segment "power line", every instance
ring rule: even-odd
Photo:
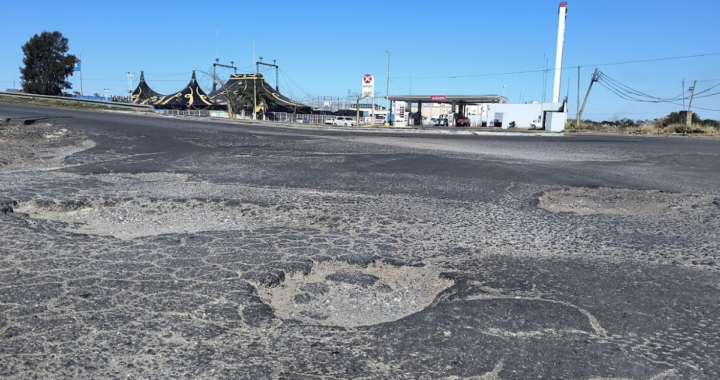
[[[156,77],[161,76],[181,76],[191,75],[192,72],[183,72],[181,73],[160,74],[150,73],[145,73],[145,75],[150,76]]]
[[[395,87],[399,87],[402,90],[406,92],[408,92],[407,88],[404,88],[404,87],[400,85],[391,78],[390,81],[391,82],[397,86]]]
[[[306,96],[310,96],[310,94],[306,91],[294,81],[293,81],[291,77],[285,73],[283,69],[279,69],[279,72],[284,76],[282,77],[286,78],[297,88]]]
[[[455,79],[460,78],[483,77],[498,76],[524,74],[537,73],[555,71],[555,68],[549,68],[545,69],[531,70],[508,72],[484,74],[455,75],[451,76],[413,76],[413,79]],[[660,61],[684,59],[714,56],[720,55],[720,51],[715,53],[711,53],[691,55],[648,59],[629,61],[624,61],[608,63],[579,65],[582,67],[588,67],[611,66],[638,63],[655,62]],[[566,66],[561,68],[562,70],[578,68],[578,64],[573,66]],[[397,78],[404,78],[402,77],[394,77]]]
[[[659,103],[677,101],[681,100],[689,90],[674,97],[670,98],[661,98],[650,95],[634,89],[619,82],[611,78],[602,72],[599,72],[598,79],[605,81],[604,87],[611,89],[614,91],[621,92],[631,100],[648,102]],[[642,97],[650,99],[642,99]]]
[[[657,103],[667,103],[675,105],[682,105],[677,101],[681,100],[678,98],[683,97],[689,90],[678,96],[671,98],[661,98],[649,95],[631,88],[611,78],[600,71],[598,83],[622,99],[630,101]],[[695,109],[710,111],[720,111],[720,109],[711,109],[696,106]],[[720,94],[720,92],[702,95],[699,98],[706,98]],[[698,93],[699,94],[703,94],[720,85],[720,83]]]

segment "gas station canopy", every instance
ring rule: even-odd
[[[391,95],[387,98],[392,101],[404,101],[414,103],[454,103],[477,104],[498,103],[503,104],[508,102],[508,99],[503,96],[497,95]]]

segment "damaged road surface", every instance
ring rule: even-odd
[[[616,379],[655,380],[720,379],[720,140],[712,139],[611,136],[560,136],[552,137],[450,136],[326,131],[192,119],[78,111],[0,104],[0,329],[0,377],[6,379],[339,379]]]

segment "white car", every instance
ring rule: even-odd
[[[332,125],[334,121],[334,119],[330,118],[324,120],[324,124]]]
[[[340,116],[333,120],[332,125],[337,126],[355,126],[356,124],[354,118],[350,117],[342,116]]]

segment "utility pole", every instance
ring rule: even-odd
[[[577,88],[578,86],[577,95],[577,103],[576,103],[579,108],[580,104],[580,82],[581,68],[582,67],[578,66],[578,81]],[[578,107],[576,124],[575,125],[575,129],[578,129],[580,125],[581,120],[580,119],[580,112]]]
[[[128,100],[130,103],[134,102],[132,100],[133,82],[134,72],[127,72],[128,84]]]
[[[544,63],[543,78],[542,99],[542,103],[545,103],[546,99],[547,87],[547,78],[548,70],[547,68],[548,60],[545,53],[543,59]]]
[[[682,87],[683,93],[682,91],[683,97],[683,110],[685,110],[685,78],[683,78],[682,81]]]
[[[219,63],[219,23],[216,23],[216,64]],[[216,92],[216,86],[217,86],[215,78],[217,78],[216,69],[215,65],[214,63],[213,74],[213,83],[212,92]]]
[[[212,91],[215,92],[216,90],[217,83],[216,78],[217,78],[216,69],[218,66],[221,67],[233,69],[236,74],[237,70],[237,69],[234,65],[234,61],[230,61],[230,65],[221,64],[219,63],[219,59],[216,58],[216,63],[213,64],[213,87]]]
[[[256,63],[256,71],[259,71],[259,65],[263,65],[276,68],[276,91],[280,92],[279,91],[279,72],[278,74],[279,68],[277,64],[276,66],[276,60],[274,59],[272,64],[262,62],[263,57],[259,57],[259,61],[257,62]]]
[[[255,64],[255,70],[253,78],[253,82],[254,102],[254,106],[252,112],[252,118],[253,120],[257,120],[256,116],[257,102],[257,93],[256,86],[257,80],[256,82],[257,76],[257,67]],[[253,62],[255,62],[255,45],[257,41],[253,41]]]
[[[686,112],[686,120],[685,125],[686,127],[691,125],[692,123],[692,113],[691,109],[695,91],[697,81],[693,81],[695,82],[691,88],[691,95],[687,111]]]
[[[578,114],[578,119],[581,119],[585,107],[591,90],[594,83],[598,81],[598,76],[599,70],[596,68],[595,72],[594,72],[585,98]]]
[[[213,64],[213,83],[212,92],[215,92],[216,90],[216,85],[217,87],[216,81],[217,75],[216,66],[219,62],[219,58],[216,58],[216,62],[217,63]]]
[[[386,50],[387,56],[388,56],[387,63],[387,72],[386,93],[386,105],[387,117],[386,126],[389,126],[392,117],[392,113],[389,96],[389,87],[390,65],[390,52]]]
[[[218,63],[217,62],[213,64],[214,68],[218,66],[221,67],[227,68],[234,69],[234,70],[236,74],[237,69],[238,68],[234,66],[234,61],[230,61],[231,64],[229,65],[222,64]],[[219,61],[217,58],[216,61]]]
[[[694,83],[690,90],[691,90],[691,95],[688,107],[688,112],[691,112],[691,109],[694,96],[696,85],[697,81],[694,81]]]
[[[84,96],[83,89],[82,70],[82,52],[80,52],[80,58],[79,56],[80,62],[80,92],[82,98]]]

